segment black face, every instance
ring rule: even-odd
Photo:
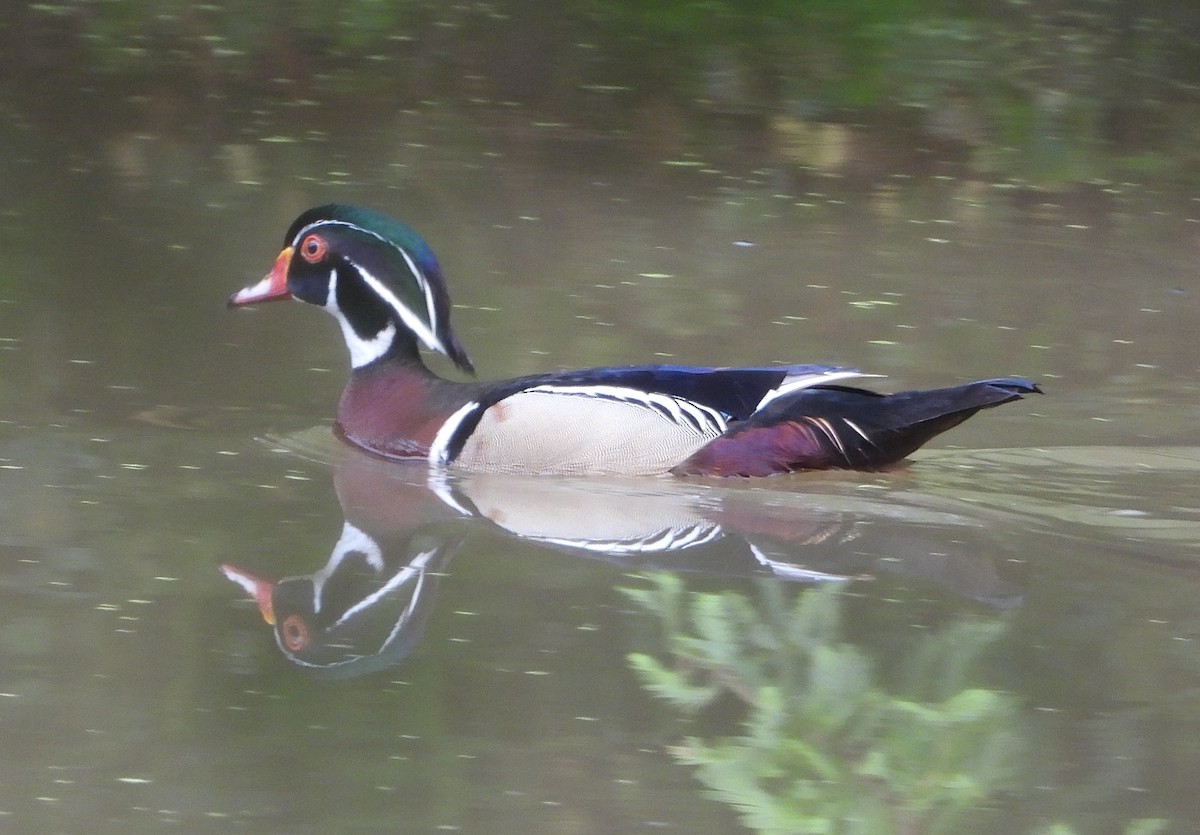
[[[375,240],[361,240],[363,234],[342,226],[330,224],[308,227],[295,245],[288,272],[288,289],[297,299],[340,312],[360,339],[370,340],[386,328],[391,317],[391,309],[367,284],[360,270],[363,264],[371,262],[373,251],[379,247]],[[331,284],[333,288],[332,299],[330,293]]]
[[[351,206],[329,205],[307,210],[292,225],[285,240],[287,292],[293,297],[327,310],[341,320],[355,368],[397,351],[418,358],[418,343],[448,356],[463,370],[472,372],[471,362],[449,328],[450,304],[436,259],[426,243],[410,227],[376,212]]]
[[[288,270],[287,283],[288,289],[297,299],[323,307],[329,302],[329,287],[339,260],[329,244],[328,236],[318,231],[307,233],[302,240],[293,244],[293,251]]]

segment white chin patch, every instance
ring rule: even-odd
[[[337,319],[343,333],[344,340],[350,352],[351,368],[360,368],[380,358],[390,349],[396,334],[395,324],[389,320],[387,326],[370,338],[365,339],[358,334],[336,303],[337,281],[337,273],[335,269],[330,275],[328,294],[324,308]]]
[[[358,368],[366,365],[382,357],[390,348],[396,334],[396,327],[390,320],[385,328],[371,338],[365,339],[358,335],[348,321],[339,313],[335,314],[342,328],[344,339],[349,350],[352,368]]]

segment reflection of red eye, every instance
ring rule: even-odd
[[[309,642],[309,632],[308,627],[304,620],[298,615],[289,615],[280,626],[280,635],[286,649],[292,652],[297,652],[306,648]]]
[[[316,263],[322,260],[325,256],[327,252],[327,245],[324,239],[318,235],[314,234],[309,234],[301,243],[299,248],[301,256],[309,263]]]

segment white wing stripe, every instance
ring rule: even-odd
[[[867,433],[854,422],[847,418],[844,417],[840,419],[848,426],[865,440],[869,442],[871,440]]]
[[[839,380],[856,377],[876,377],[882,375],[865,374],[859,371],[851,369],[836,369],[827,371],[785,377],[779,386],[767,392],[755,407],[755,412],[759,411],[772,401],[780,397],[811,386],[830,383]]]

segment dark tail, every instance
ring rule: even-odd
[[[883,395],[861,389],[838,386],[814,386],[777,399],[692,455],[674,470],[678,474],[741,475],[752,476],[797,470],[838,468],[862,470],[880,470],[897,463],[937,435],[961,423],[981,409],[990,408],[1042,390],[1026,379],[1012,377],[986,380],[948,388]]]

